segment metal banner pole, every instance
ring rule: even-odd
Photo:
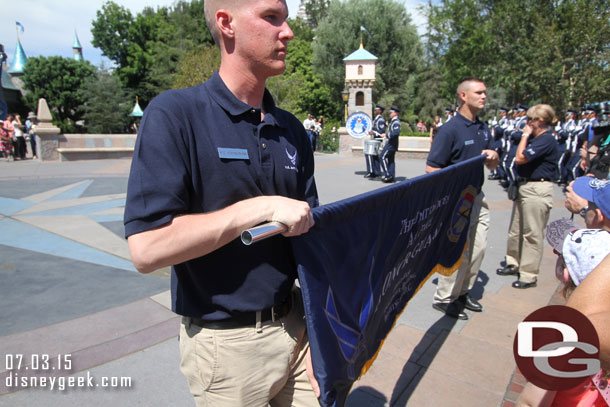
[[[287,227],[283,224],[279,222],[270,222],[242,231],[241,238],[242,242],[246,245],[250,245],[256,242],[276,235],[287,231]]]

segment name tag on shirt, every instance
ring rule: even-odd
[[[226,148],[218,148],[219,158],[224,159],[249,160],[248,149]]]
[[[464,143],[464,145],[470,145],[474,144],[474,140],[466,140]]]

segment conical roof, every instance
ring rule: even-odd
[[[138,97],[136,97],[136,102],[134,107],[132,111],[129,115],[130,116],[137,117],[141,117],[143,116],[143,112],[138,102]]]
[[[11,74],[20,74],[24,72],[25,67],[27,60],[27,58],[19,40],[18,39],[11,65],[8,71]]]
[[[379,59],[374,55],[365,49],[363,48],[362,44],[361,44],[359,49],[343,59],[345,61],[375,61]]]
[[[75,30],[74,41],[72,48],[81,49],[82,49],[82,47],[79,41],[79,39],[76,32]]]

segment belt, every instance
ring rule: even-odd
[[[187,317],[191,324],[208,329],[233,329],[256,325],[257,320],[256,315],[258,311],[242,312],[226,319],[209,321],[194,317]],[[275,322],[289,313],[291,308],[291,302],[290,298],[280,305],[276,306],[260,311],[261,313],[260,321],[265,322],[270,320]]]
[[[536,179],[527,179],[527,182],[537,182],[552,181],[551,179],[543,178],[538,178]]]

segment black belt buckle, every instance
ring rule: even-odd
[[[250,312],[245,312],[226,319],[214,321],[207,321],[194,317],[189,317],[191,323],[200,327],[210,329],[230,329],[241,328],[252,325],[253,327],[256,323],[256,315],[257,311],[252,311]],[[261,311],[261,322],[265,322],[270,320],[274,322],[287,315],[290,311],[292,303],[290,296],[288,299],[281,304]]]

